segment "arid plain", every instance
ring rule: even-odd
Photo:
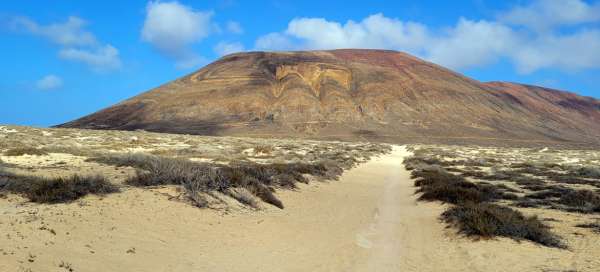
[[[545,148],[507,148],[472,146],[426,145],[393,146],[385,144],[179,135],[142,132],[103,131],[68,129],[42,129],[4,125],[0,129],[1,168],[0,185],[0,271],[385,271],[438,271],[442,266],[447,271],[594,271],[600,264],[597,257],[600,250],[600,151]],[[453,183],[460,191],[449,191],[435,183],[426,183],[433,178]],[[474,223],[472,214],[480,216]],[[16,186],[25,182],[32,186]]]

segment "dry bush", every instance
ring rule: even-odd
[[[459,229],[461,233],[483,237],[487,237],[502,236],[517,240],[528,240],[550,247],[566,248],[560,240],[560,239],[549,231],[547,226],[542,223],[537,217],[526,217],[519,212],[506,207],[485,203],[465,203],[465,204],[452,207],[442,214],[442,218],[448,223],[454,225]]]
[[[31,147],[17,147],[8,150],[4,152],[5,157],[6,156],[13,156],[32,155],[48,155],[46,154],[48,153],[43,150]]]
[[[119,188],[107,181],[104,177],[99,175],[93,176],[84,176],[74,175],[69,177],[47,178],[15,175],[10,173],[2,172],[0,175],[0,191],[5,191],[22,195],[33,202],[42,203],[55,203],[70,202],[80,198],[88,194],[92,194],[101,195],[118,192]]]
[[[447,166],[447,162],[444,162],[439,159],[435,158],[420,156],[415,155],[405,159],[404,161],[405,169],[408,170],[414,170],[433,165],[442,166]]]
[[[207,193],[213,191],[227,193],[230,188],[244,188],[267,203],[283,208],[283,204],[273,194],[274,188],[295,188],[295,182],[309,182],[304,176],[306,174],[325,179],[337,179],[343,170],[334,161],[322,161],[312,164],[296,163],[261,164],[249,162],[233,162],[228,165],[221,165],[202,163],[195,163],[187,160],[168,158],[142,154],[122,154],[97,157],[88,159],[90,161],[119,166],[131,166],[137,168],[136,175],[128,179],[125,183],[135,186],[151,186],[171,184],[183,186],[192,200],[200,207],[203,202],[197,199],[200,193]]]
[[[575,225],[575,227],[581,228],[585,228],[593,230],[592,231],[600,234],[600,221],[598,222],[592,223],[588,223]]]
[[[568,192],[560,195],[560,198],[557,202],[560,204],[567,206],[566,210],[579,212],[584,213],[600,213],[600,195],[588,190],[571,190]]]
[[[245,188],[233,188],[228,191],[228,195],[235,199],[241,203],[247,206],[257,209],[259,206],[258,202],[255,197],[250,191]]]
[[[257,146],[253,147],[254,152],[257,153],[269,154],[275,150],[273,146],[267,145],[255,145]]]
[[[477,184],[467,181],[463,177],[452,174],[440,168],[430,168],[413,171],[412,178],[417,178],[414,185],[420,188],[416,191],[421,194],[418,200],[439,201],[455,204],[459,204],[467,202],[476,202],[476,203],[501,199],[516,199],[516,195],[504,192],[512,190],[505,186],[486,184]]]
[[[576,169],[571,171],[570,173],[577,176],[587,178],[600,179],[600,167],[599,167],[583,166],[585,167],[580,167]]]
[[[439,159],[429,158],[421,153],[420,157],[415,157],[405,160],[405,168],[412,170],[412,178],[416,178],[415,185],[420,188],[416,191],[420,194],[419,200],[432,201],[440,201],[455,204],[442,214],[442,219],[447,223],[457,227],[459,231],[469,236],[489,237],[502,236],[518,240],[526,239],[546,246],[564,248],[559,238],[550,232],[546,226],[535,217],[526,217],[516,210],[488,203],[501,199],[515,200],[519,197],[513,194],[515,190],[503,185],[495,185],[487,183],[480,183],[476,184],[468,181],[462,176],[457,175],[447,172],[441,165],[449,166],[453,164],[445,162],[441,164]],[[483,164],[478,161],[470,164]]]

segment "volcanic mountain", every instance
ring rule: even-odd
[[[136,130],[211,135],[264,136],[285,136],[336,139],[364,139],[394,142],[413,141],[447,141],[452,139],[468,142],[472,140],[511,141],[569,142],[596,145],[600,143],[600,101],[571,93],[533,86],[501,82],[483,83],[404,53],[394,51],[345,49],[341,50],[294,52],[253,52],[228,55],[193,73],[85,117],[59,126],[73,128]]]

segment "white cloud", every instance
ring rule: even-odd
[[[18,30],[24,30],[36,35],[41,36],[50,40],[53,42],[63,46],[78,46],[95,45],[97,41],[94,35],[84,29],[86,22],[80,18],[71,16],[67,18],[66,22],[60,23],[54,23],[47,25],[40,25],[34,21],[26,17],[18,17],[13,20],[12,27]]]
[[[530,73],[541,69],[550,68],[566,70],[574,70],[592,68],[600,68],[600,29],[593,26],[581,26],[580,24],[596,20],[600,13],[589,13],[588,10],[595,10],[600,4],[578,6],[580,1],[550,1],[553,7],[539,8],[541,13],[551,16],[553,10],[561,10],[556,6],[564,2],[563,8],[567,14],[575,14],[556,19],[548,24],[557,27],[568,24],[572,29],[568,32],[561,32],[553,28],[548,31],[539,31],[538,26],[522,24],[526,28],[515,27],[515,16],[509,24],[506,20],[492,21],[482,20],[476,21],[460,18],[456,25],[439,28],[431,28],[417,22],[406,22],[379,14],[369,16],[359,22],[351,21],[341,23],[320,18],[297,18],[290,21],[286,29],[280,32],[273,32],[260,37],[255,41],[255,48],[261,50],[295,50],[351,48],[367,48],[390,49],[404,51],[454,69],[466,69],[491,64],[501,59],[505,59],[513,63],[519,73]],[[524,8],[518,7],[505,14],[520,13],[513,10]],[[534,7],[542,4],[535,2]],[[575,11],[567,10],[574,7]]]
[[[290,50],[301,49],[300,45],[296,45],[290,36],[280,33],[274,32],[261,36],[256,40],[255,44],[255,48],[262,50]]]
[[[513,60],[517,66],[518,71],[522,73],[530,73],[542,68],[557,68],[565,70],[575,70],[591,68],[600,68],[600,30],[583,30],[576,33],[568,35],[546,35],[538,37],[536,39],[527,41],[510,53]]]
[[[380,48],[393,47],[409,49],[418,49],[427,39],[427,31],[424,25],[412,22],[403,22],[396,19],[388,18],[379,13],[368,17],[360,22],[348,21],[344,24],[330,21],[320,18],[300,18],[292,20],[289,24],[285,34],[304,41],[303,47],[316,49],[337,48]]]
[[[238,42],[236,42],[230,43],[222,41],[215,45],[213,49],[216,54],[220,56],[222,56],[234,53],[241,52],[245,50],[244,45]]]
[[[230,33],[237,34],[242,34],[244,31],[242,27],[238,22],[234,21],[228,21],[226,24],[226,28]]]
[[[196,62],[189,59],[198,60],[202,58],[196,55],[192,50],[190,46],[208,36],[214,29],[214,25],[211,20],[213,13],[209,12],[197,11],[189,7],[176,2],[168,2],[152,1],[147,5],[146,12],[146,16],[141,34],[143,40],[150,43],[162,53],[171,58],[175,59],[179,67],[189,67],[190,63]]]
[[[24,31],[33,35],[42,37],[60,46],[59,54],[60,58],[67,60],[84,63],[95,71],[107,71],[117,69],[121,66],[118,50],[110,44],[103,44],[98,41],[94,34],[85,29],[86,21],[78,17],[70,16],[65,22],[59,23],[53,23],[46,25],[42,25],[26,17],[18,17],[13,19],[11,24],[13,29],[19,31]]]
[[[538,31],[545,31],[554,26],[567,25],[573,25],[592,22],[600,20],[600,3],[596,3],[592,5],[580,0],[536,0],[526,6],[518,6],[510,10],[499,15],[499,19],[510,24],[520,25],[528,27]]]
[[[121,62],[119,57],[119,53],[117,49],[110,45],[105,45],[105,46],[92,49],[84,49],[70,48],[62,49],[59,53],[60,58],[68,60],[76,61],[81,62],[88,65],[97,71],[103,71],[117,69],[121,67]]]
[[[470,21],[461,17],[457,25],[447,30],[447,32],[429,40],[428,43],[422,45],[426,53],[424,57],[433,62],[438,63],[453,69],[457,69],[482,66],[493,62],[515,48],[520,42],[517,34],[508,27],[498,23],[485,21]]]
[[[50,74],[37,81],[35,84],[36,88],[40,90],[52,90],[60,88],[63,86],[63,80],[59,77],[55,75]]]

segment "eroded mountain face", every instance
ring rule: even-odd
[[[216,135],[299,136],[396,141],[434,139],[498,139],[600,143],[600,101],[545,88],[509,83],[481,83],[436,65],[399,52],[378,50],[334,50],[330,51],[291,52],[272,53],[256,52],[229,55],[191,74],[111,107],[60,126],[105,129],[143,129],[152,131]]]

